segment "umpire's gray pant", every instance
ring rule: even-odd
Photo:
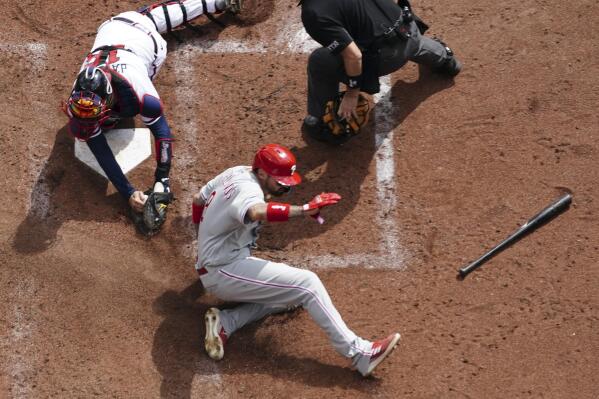
[[[439,67],[449,58],[446,48],[439,42],[421,34],[415,22],[410,22],[411,37],[403,41],[399,41],[395,46],[381,49],[375,57],[372,63],[368,63],[367,67],[376,69],[376,75],[379,77],[387,75],[401,68],[408,60],[434,68]],[[324,115],[326,103],[338,95],[340,82],[347,83],[347,79],[341,54],[334,55],[326,48],[322,47],[313,51],[309,57],[307,70],[308,80],[308,114],[320,118]],[[370,94],[379,93],[380,87],[377,78],[375,82],[363,86],[361,90]],[[367,62],[364,57],[363,64]]]

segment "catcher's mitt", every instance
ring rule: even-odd
[[[328,102],[325,107],[325,113],[323,116],[323,121],[333,137],[333,141],[340,144],[348,140],[356,135],[360,132],[360,128],[368,122],[371,105],[369,99],[360,92],[356,109],[357,117],[352,116],[349,120],[345,119],[341,119],[337,113],[339,109],[341,102],[345,92],[341,92],[335,99]]]
[[[168,207],[173,198],[172,193],[156,192],[150,190],[145,192],[148,197],[144,205],[143,213],[132,212],[133,219],[139,231],[146,236],[152,236],[158,232],[166,220],[166,215]]]

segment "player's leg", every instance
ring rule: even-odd
[[[221,313],[221,322],[228,336],[245,324],[263,317],[267,314],[282,310],[288,307],[301,306],[308,311],[312,318],[327,334],[335,349],[344,356],[369,355],[373,343],[359,337],[347,327],[333,303],[324,286],[316,274],[310,271],[251,257],[212,271],[206,278],[207,290],[224,300],[260,304],[264,306],[250,306],[244,305]]]
[[[235,13],[240,12],[241,0],[184,0],[176,1],[167,1],[156,3],[142,8],[138,11],[151,19],[160,33],[165,33],[177,28],[201,15],[218,13],[228,11]]]

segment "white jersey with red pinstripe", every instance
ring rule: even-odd
[[[247,210],[255,204],[264,203],[264,194],[250,166],[238,166],[226,170],[204,186],[199,193],[206,203],[199,229],[198,247],[198,267],[226,265],[236,259],[249,256],[249,251],[256,241],[259,222],[252,222],[245,220]]]

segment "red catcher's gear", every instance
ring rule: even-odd
[[[272,177],[280,184],[286,186],[298,185],[301,181],[301,177],[296,171],[296,159],[289,149],[283,146],[276,144],[267,144],[258,150],[254,158],[253,167],[255,169],[259,168],[265,171],[268,175]]]

